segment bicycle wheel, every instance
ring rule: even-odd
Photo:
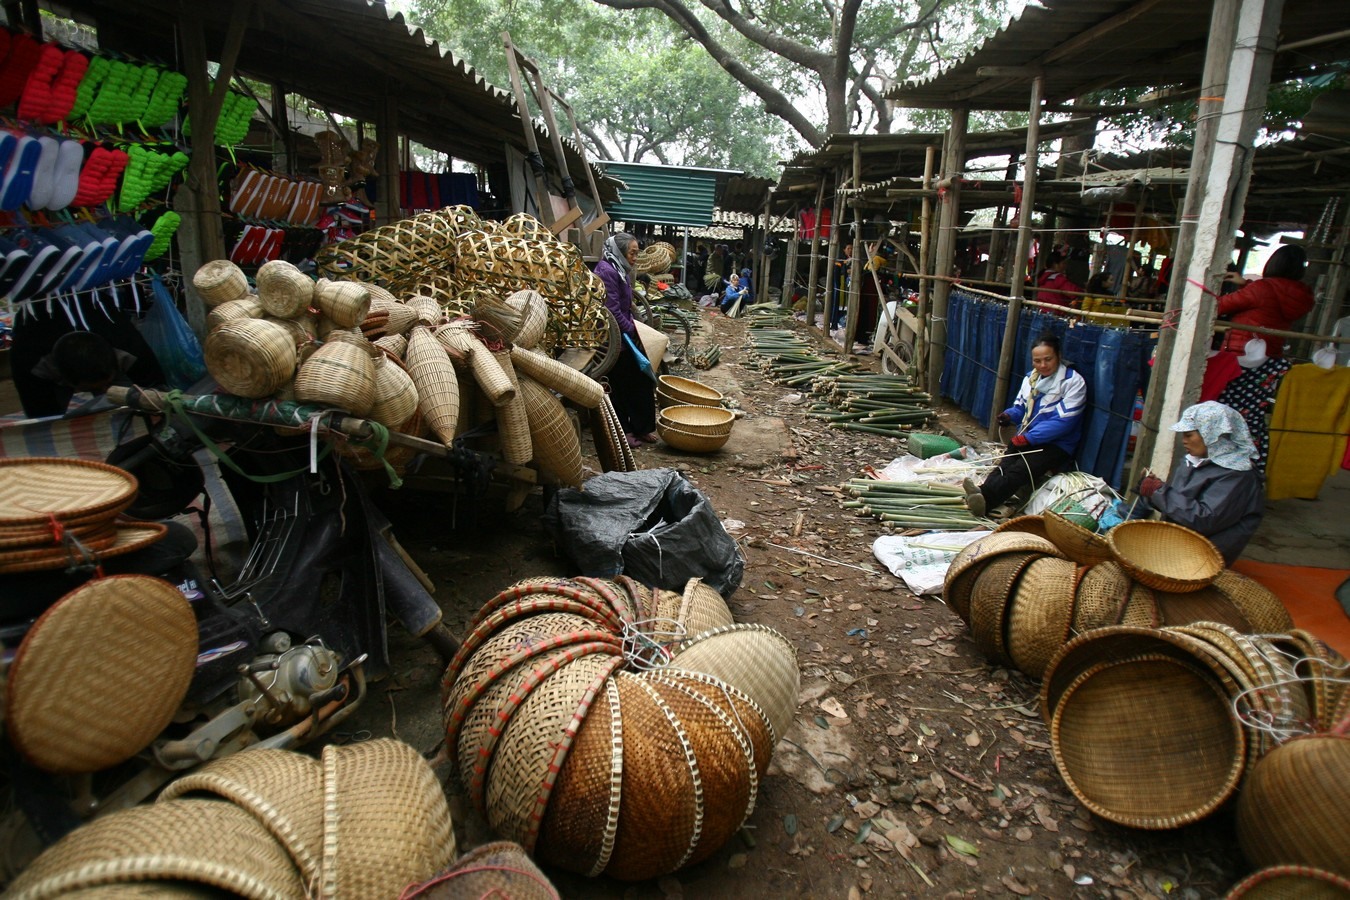
[[[597,380],[609,372],[616,363],[622,348],[621,342],[622,338],[617,320],[611,311],[606,307],[605,314],[607,325],[607,334],[604,347],[597,348],[591,359],[581,369],[582,373],[593,379]]]
[[[908,374],[912,367],[913,361],[913,346],[899,338],[885,344],[881,356],[881,368],[884,374]],[[901,365],[896,365],[896,358],[900,361]],[[885,350],[889,350],[894,353],[894,357],[889,353]]]
[[[667,352],[674,357],[683,359],[692,339],[692,328],[691,315],[671,304],[662,308],[660,312],[661,329],[670,336],[670,344]]]

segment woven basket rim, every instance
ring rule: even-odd
[[[1117,525],[1107,533],[1107,541],[1113,555],[1135,579],[1150,587],[1165,591],[1184,592],[1197,589],[1210,583],[1224,568],[1224,558],[1208,539],[1189,528],[1170,522],[1158,520],[1132,520]],[[1199,574],[1188,576],[1166,570],[1167,559],[1139,557],[1139,548],[1133,545],[1134,536],[1151,532],[1168,534],[1169,557],[1181,553],[1193,553],[1198,555],[1192,570],[1198,569]]]
[[[21,497],[31,493],[33,469],[68,469],[69,482],[62,480],[61,487],[69,493],[61,496],[65,503],[52,509],[30,510],[8,500],[0,510],[0,526],[42,525],[53,516],[60,521],[84,520],[118,508],[123,508],[133,500],[139,487],[137,479],[130,472],[102,462],[74,458],[22,457],[0,458],[0,491],[13,490]],[[88,487],[81,487],[82,481],[88,481],[96,474],[101,482],[107,482],[110,495],[92,503],[88,501]]]
[[[1113,559],[1111,549],[1105,538],[1068,519],[1064,516],[1051,510],[1046,510],[1042,515],[1049,538],[1073,560],[1085,564]]]
[[[667,426],[694,433],[699,433],[715,436],[730,434],[735,422],[735,412],[720,407],[685,404],[666,407],[658,413],[658,422],[663,422]]]
[[[671,426],[663,425],[658,421],[657,426],[657,433],[665,443],[674,448],[688,452],[703,453],[714,452],[721,449],[727,442],[730,436],[730,431],[723,435],[710,435],[697,433]]]
[[[660,375],[658,381],[658,386],[664,388],[667,394],[678,399],[682,397],[695,398],[688,401],[688,405],[701,405],[698,400],[711,400],[719,403],[724,399],[724,395],[716,389],[699,381],[672,375]]]
[[[1350,878],[1313,866],[1290,864],[1282,864],[1264,867],[1252,873],[1232,887],[1225,896],[1225,900],[1238,900],[1247,896],[1252,889],[1267,882],[1293,877],[1302,882],[1316,882],[1332,886],[1350,896]]]
[[[99,561],[124,555],[141,549],[162,539],[167,533],[167,527],[164,523],[126,520],[115,521],[115,534],[112,544],[91,551],[93,558]],[[31,550],[0,565],[0,574],[9,574],[65,568],[71,561],[71,554],[65,547]]]
[[[1058,649],[1065,644],[1071,628],[1078,571],[1072,560],[1043,557],[1029,564],[1016,583],[1016,590],[1006,614],[1007,646],[1009,654],[1019,669],[1032,678],[1041,678]],[[1037,622],[1041,626],[1039,632],[1025,630]]]

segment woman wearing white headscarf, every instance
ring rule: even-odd
[[[1221,552],[1228,566],[1236,560],[1261,522],[1264,510],[1264,486],[1261,474],[1253,465],[1258,453],[1245,422],[1237,411],[1221,403],[1211,401],[1188,407],[1171,429],[1182,434],[1181,442],[1186,452],[1185,463],[1165,482],[1153,475],[1146,476],[1139,488],[1140,495],[1167,520],[1187,527],[1209,538]]]
[[[622,341],[619,357],[608,377],[612,402],[625,430],[628,443],[633,448],[656,441],[654,386],[653,380],[641,370],[628,341]],[[602,258],[595,266],[595,273],[605,285],[607,307],[614,316],[623,335],[630,339],[639,352],[645,353],[632,313],[634,266],[639,251],[637,239],[629,233],[616,233],[608,238],[603,247]]]

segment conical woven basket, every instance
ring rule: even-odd
[[[1228,693],[1201,668],[1169,656],[1148,656],[1098,663],[1080,674],[1060,697],[1051,720],[1051,742],[1057,768],[1072,792],[1093,812],[1118,824],[1147,829],[1171,829],[1200,820],[1215,810],[1234,793],[1244,769],[1245,741],[1241,725],[1231,712]]]
[[[278,325],[258,319],[247,318],[227,322],[207,336],[204,346],[204,354],[209,372],[227,392],[246,398],[257,399],[272,395],[296,373],[296,348],[289,333]]]
[[[444,319],[444,314],[440,303],[431,297],[421,296],[413,296],[406,300],[404,305],[416,314],[422,325],[435,326],[441,324]]]
[[[556,397],[545,388],[524,375],[517,375],[517,384],[526,408],[534,457],[540,466],[553,474],[560,482],[578,488],[584,479],[579,438],[570,418]]]
[[[605,392],[599,383],[578,371],[543,354],[527,350],[518,345],[510,350],[512,362],[517,372],[527,375],[546,387],[586,408],[598,408]]]
[[[291,263],[281,260],[273,260],[260,266],[256,278],[259,301],[268,314],[282,318],[294,318],[310,307],[313,298],[314,282]]]
[[[364,284],[348,281],[329,281],[321,278],[313,288],[315,305],[332,321],[339,327],[350,328],[360,325],[370,311],[371,303],[371,295],[369,290]]]
[[[264,314],[263,306],[257,301],[256,296],[246,294],[237,299],[224,302],[210,310],[207,314],[207,323],[208,333],[214,330],[227,322],[244,318],[261,318]]]
[[[1072,561],[1044,557],[1031,563],[1023,573],[1018,583],[1007,618],[1008,646],[1012,660],[1022,672],[1035,679],[1041,679],[1049,662],[1067,639],[1072,620],[1076,569]]]
[[[295,379],[295,393],[297,400],[306,403],[315,403],[345,409],[357,416],[364,416],[370,412],[375,400],[375,365],[369,353],[351,341],[329,339],[300,368]]]
[[[453,366],[444,348],[425,327],[416,327],[409,335],[406,362],[419,396],[419,407],[427,426],[448,446],[453,442],[459,415],[459,385]]]
[[[510,339],[516,346],[528,350],[532,350],[537,347],[547,328],[549,315],[548,301],[536,290],[522,290],[511,294],[505,302],[519,313],[521,320],[519,327]]]
[[[451,353],[463,357],[478,386],[494,407],[503,407],[515,399],[517,388],[485,345],[469,330],[458,322],[436,329],[436,337]]]
[[[416,387],[406,369],[397,357],[382,356],[374,360],[374,380],[373,399],[368,414],[369,418],[392,429],[405,424],[418,409],[418,396]]]
[[[492,353],[494,358],[513,385],[517,386],[516,397],[496,411],[498,434],[502,456],[506,462],[518,465],[528,464],[534,457],[529,417],[524,396],[519,392],[518,381],[509,351],[503,350]]]
[[[1210,583],[1224,568],[1223,557],[1209,540],[1193,531],[1174,523],[1150,520],[1133,520],[1116,525],[1107,535],[1108,544],[1117,561],[1138,581],[1155,589],[1180,593],[1196,590]]]
[[[249,293],[248,281],[242,270],[230,260],[213,260],[202,265],[193,276],[193,285],[207,307],[214,307],[243,297]]]

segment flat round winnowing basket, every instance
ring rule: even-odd
[[[1225,568],[1222,556],[1209,540],[1193,531],[1174,523],[1150,520],[1135,520],[1118,524],[1107,533],[1107,541],[1115,558],[1135,580],[1155,589],[1180,593],[1196,590],[1209,584]]]
[[[974,582],[984,564],[1003,553],[1030,552],[1062,558],[1062,553],[1049,540],[1030,533],[1020,532],[992,533],[971,542],[959,551],[949,566],[944,578],[943,599],[961,618],[969,623],[970,605]]]
[[[252,749],[216,760],[172,782],[161,793],[157,801],[162,803],[191,795],[211,795],[228,800],[251,813],[281,843],[300,870],[306,884],[318,883],[323,849],[324,798],[323,791],[323,768],[319,761],[305,754],[273,749]]]
[[[794,646],[778,632],[764,625],[743,623],[725,626],[701,633],[684,643],[670,662],[671,667],[710,675],[739,689],[753,700],[764,711],[774,739],[786,735],[796,712],[799,677]]]
[[[1265,868],[1253,873],[1233,887],[1226,896],[1224,900],[1350,900],[1350,879],[1324,870],[1306,866],[1288,865],[1278,865]]]
[[[92,556],[97,562],[130,553],[150,545],[163,538],[167,531],[165,524],[127,519],[119,519],[112,523],[111,540],[106,531],[90,533],[90,540],[85,545],[85,553],[77,553],[74,547],[48,545],[0,554],[0,573],[8,574],[65,568],[78,558]]]
[[[722,669],[765,698],[791,697],[786,720],[795,708],[798,679],[792,645],[768,629],[747,632],[734,626],[704,632],[670,662],[660,642],[669,638],[673,623],[648,620],[662,611],[689,626],[722,618],[714,608],[719,602],[695,579],[682,594],[643,587],[621,576],[614,579],[534,579],[504,591],[479,610],[444,682],[448,749],[471,800],[495,828],[543,861],[574,871],[633,880],[654,878],[705,859],[734,834],[753,809],[774,743],[773,730],[761,705],[741,686],[684,665]],[[769,684],[775,671],[788,683]]]
[[[300,874],[282,846],[252,814],[230,802],[191,798],[147,805],[111,813],[73,831],[42,854],[8,886],[7,896],[19,900],[43,900],[67,895],[69,891],[144,881],[180,881],[217,888],[237,896],[267,900],[306,896]]]
[[[257,399],[270,396],[294,377],[296,365],[296,347],[289,333],[276,324],[259,319],[243,318],[227,322],[209,334],[204,345],[204,354],[209,372],[227,392],[246,398]]]
[[[412,747],[398,740],[381,739],[348,746],[328,745],[323,750],[323,829],[321,897],[394,897],[409,883],[424,881],[446,868],[455,857],[455,840],[444,790],[426,760]]]
[[[1016,532],[1029,533],[1050,540],[1044,519],[1040,514],[1035,515],[1025,515],[1012,518],[1006,520],[993,529],[994,533]]]
[[[1026,568],[1041,555],[1032,552],[1002,554],[982,566],[974,582],[970,606],[970,626],[972,639],[984,654],[996,665],[1009,665],[1012,661],[1007,652],[1006,629],[1006,612],[1015,592],[1017,582]]]
[[[1041,678],[1054,655],[1067,640],[1072,620],[1076,577],[1076,569],[1072,561],[1048,557],[1043,557],[1032,562],[1022,574],[1009,605],[1006,628],[1009,656],[1022,672],[1035,679]]]
[[[140,487],[135,477],[125,470],[100,462],[58,457],[0,457],[0,531],[30,533],[35,525],[44,527],[53,517],[66,525],[87,524],[110,519],[129,506]]]
[[[1227,595],[1209,586],[1203,586],[1197,590],[1181,593],[1159,590],[1154,593],[1161,625],[1176,626],[1200,622],[1217,622],[1231,627],[1242,633],[1254,632],[1252,624]]]
[[[699,453],[711,453],[721,449],[729,441],[730,433],[718,435],[711,435],[693,432],[657,421],[657,435],[670,447],[688,452]]]
[[[517,843],[498,841],[481,845],[461,856],[450,869],[423,884],[406,888],[400,896],[400,900],[460,900],[464,898],[510,898],[514,900],[560,900],[560,896],[549,880]]]
[[[1256,634],[1279,634],[1289,632],[1294,626],[1291,616],[1279,597],[1255,580],[1230,569],[1225,569],[1217,575],[1211,585],[1212,589],[1224,595],[1251,624]]]
[[[243,297],[249,293],[249,286],[247,278],[241,269],[234,263],[228,260],[213,260],[202,265],[193,276],[193,285],[207,307],[216,307]]]
[[[72,591],[47,610],[27,632],[10,667],[6,687],[6,724],[12,744],[35,766],[56,773],[86,773],[118,764],[144,748],[167,726],[182,701],[195,669],[198,638],[196,618],[188,602],[172,584],[149,576],[127,575],[96,579]],[[146,692],[147,683],[157,688]]]
[[[735,420],[734,412],[723,408],[695,405],[683,405],[664,408],[659,415],[667,424],[686,432],[715,436],[729,435]]]
[[[1142,829],[1171,829],[1205,818],[1233,794],[1243,773],[1246,748],[1242,726],[1233,714],[1226,691],[1201,668],[1167,655],[1147,655],[1136,658],[1097,663],[1081,673],[1060,696],[1050,723],[1052,751],[1058,770],[1071,791],[1094,813],[1119,824]]]
[[[1090,566],[1113,558],[1110,547],[1106,539],[1056,512],[1048,510],[1042,515],[1048,537],[1067,557],[1080,565]]]
[[[724,398],[722,392],[695,380],[669,375],[661,375],[658,382],[658,392],[675,401],[674,405],[688,405],[719,406]]]
[[[578,488],[584,479],[579,438],[577,432],[558,399],[545,388],[526,376],[517,374],[518,389],[525,405],[534,455],[539,465],[550,472],[563,483]]]
[[[254,296],[248,295],[233,300],[227,301],[211,309],[207,314],[207,328],[209,333],[227,322],[244,318],[261,318],[264,314],[264,309]]]
[[[1298,864],[1324,869],[1344,878],[1350,878],[1350,734],[1314,734],[1294,738],[1275,748],[1251,768],[1237,804],[1237,834],[1244,856],[1255,866]]]
[[[256,278],[258,297],[267,314],[283,318],[292,318],[299,315],[311,306],[314,290],[314,281],[289,262],[277,259],[265,263],[259,268]]]

